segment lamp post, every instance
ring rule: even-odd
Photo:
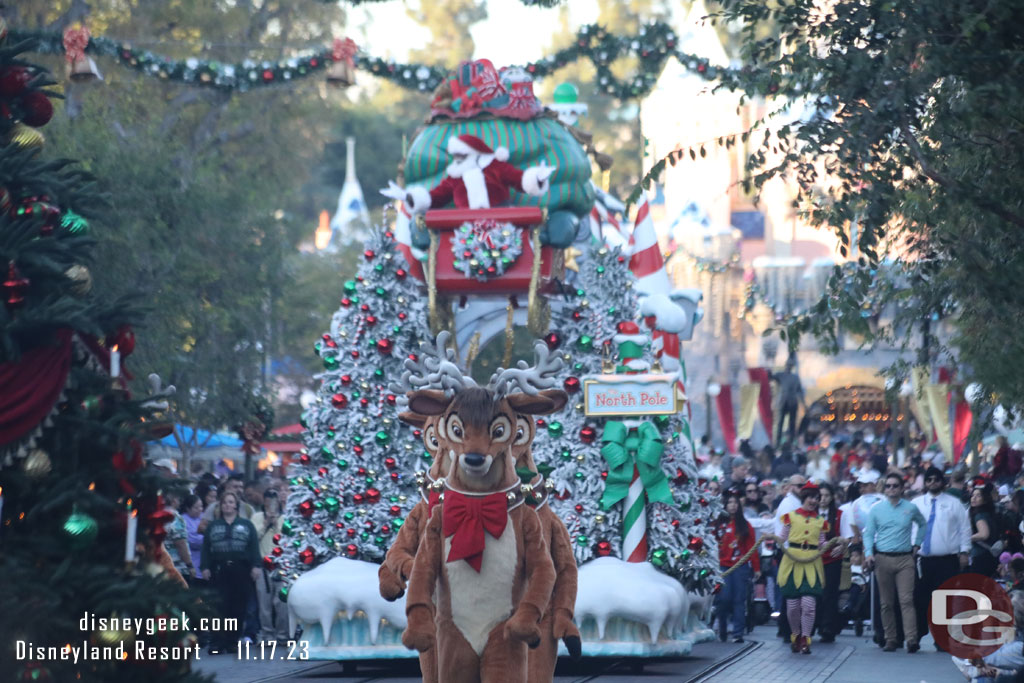
[[[713,382],[708,384],[705,395],[706,405],[706,429],[705,433],[708,437],[710,443],[712,432],[712,422],[711,418],[712,408],[712,399],[718,396],[721,391],[721,386],[718,384]]]

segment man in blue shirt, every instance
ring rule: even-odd
[[[885,479],[884,493],[887,498],[870,508],[863,536],[867,568],[875,567],[886,643],[884,652],[896,651],[897,633],[893,594],[894,588],[901,610],[903,627],[906,635],[908,654],[920,650],[914,604],[915,556],[921,545],[927,523],[917,506],[910,502],[902,499],[903,479],[897,474],[888,474]],[[911,543],[912,526],[918,524],[916,539]]]

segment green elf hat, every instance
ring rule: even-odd
[[[637,324],[631,321],[624,321],[617,324],[617,333],[613,338],[614,343],[618,346],[619,363],[626,366],[628,361],[639,359],[643,356],[643,351],[649,340],[647,336],[641,332]]]

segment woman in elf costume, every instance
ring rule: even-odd
[[[820,496],[818,487],[808,482],[800,491],[801,506],[792,512],[782,516],[783,530],[782,542],[789,541],[779,568],[778,582],[782,595],[786,600],[787,616],[791,631],[791,648],[794,653],[810,654],[811,633],[814,625],[816,599],[822,595],[824,584],[824,572],[820,549],[824,544],[829,526],[827,520],[818,515]]]

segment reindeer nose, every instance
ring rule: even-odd
[[[485,460],[485,456],[481,454],[477,453],[466,453],[464,456],[464,461],[466,465],[473,467],[478,467],[484,464]]]

